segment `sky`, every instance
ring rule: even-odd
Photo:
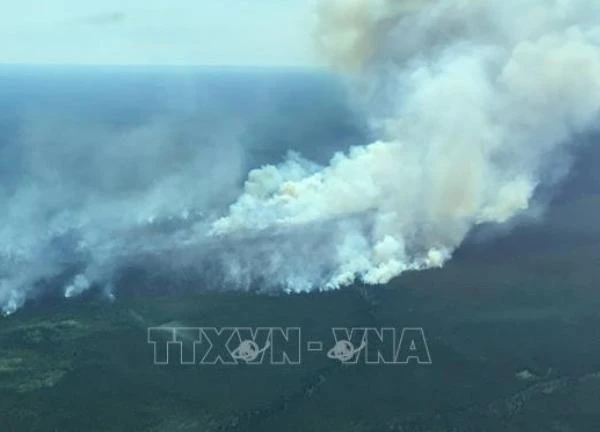
[[[7,0],[2,6],[0,17],[0,63],[37,64],[159,65],[256,66],[312,66],[314,62],[311,34],[313,25],[313,0],[67,0]]]

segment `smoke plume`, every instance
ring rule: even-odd
[[[600,106],[600,5],[591,0],[411,0],[343,0],[321,2],[316,38],[319,47],[334,67],[350,71],[359,97],[366,106],[379,140],[335,155],[327,166],[316,167],[296,158],[278,166],[268,165],[250,172],[243,193],[230,208],[230,212],[212,225],[211,236],[254,236],[258,239],[277,232],[271,250],[277,265],[263,265],[258,272],[268,271],[268,277],[293,289],[337,287],[359,281],[371,284],[382,284],[407,270],[442,266],[473,227],[483,224],[504,224],[530,208],[540,184],[555,180],[574,137],[595,127]],[[254,261],[234,258],[237,271],[256,272]],[[289,232],[304,232],[291,239]]]
[[[383,284],[405,271],[443,266],[474,226],[508,224],[534,207],[539,189],[558,180],[568,164],[568,154],[581,137],[596,127],[600,106],[600,4],[595,0],[326,0],[319,4],[314,39],[322,57],[347,80],[358,111],[366,113],[374,141],[336,153],[327,164],[293,152],[282,163],[262,166],[246,174],[248,150],[242,143],[230,116],[220,116],[216,103],[227,95],[234,97],[236,106],[247,106],[252,96],[238,94],[239,86],[226,91],[211,83],[214,98],[204,98],[205,122],[180,114],[187,109],[179,91],[173,99],[177,107],[171,115],[153,114],[153,120],[134,127],[124,126],[119,113],[111,111],[108,128],[47,114],[29,116],[18,139],[2,143],[0,201],[6,204],[0,214],[0,309],[9,314],[32,297],[53,287],[69,298],[96,286],[110,293],[124,272],[166,274],[170,279],[187,274],[200,288],[298,291],[335,288],[359,281],[370,284]],[[292,150],[305,151],[294,137],[306,137],[306,147],[322,156],[331,147],[311,138],[310,130],[327,129],[333,118],[330,108],[302,107],[302,130],[283,127],[294,123],[293,102],[272,106],[266,123],[275,122],[271,138]]]
[[[111,295],[123,290],[224,289],[245,289],[257,282],[261,275],[237,271],[231,256],[246,260],[244,265],[258,270],[268,258],[276,266],[266,239],[260,246],[235,236],[217,240],[206,236],[212,222],[224,214],[228,206],[241,192],[241,186],[249,168],[286,155],[286,147],[299,148],[318,160],[326,160],[332,152],[331,128],[342,141],[360,142],[352,113],[341,96],[344,92],[337,81],[321,74],[250,71],[197,70],[52,68],[39,66],[0,72],[0,265],[0,312],[10,314],[35,296],[77,296],[90,289]],[[308,130],[304,125],[324,118],[328,120]]]

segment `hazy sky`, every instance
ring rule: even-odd
[[[0,15],[0,63],[135,64],[144,64],[301,66],[313,64],[311,41],[313,0],[30,0],[9,0],[4,3]]]

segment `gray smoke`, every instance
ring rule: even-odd
[[[217,113],[204,123],[193,120],[193,130],[186,120],[170,114],[133,126],[113,126],[60,112],[54,114],[44,110],[23,112],[19,121],[23,128],[13,142],[3,143],[2,154],[13,166],[2,172],[0,226],[0,307],[4,313],[14,312],[29,297],[48,290],[61,290],[67,298],[79,294],[95,284],[110,293],[115,272],[134,263],[143,256],[154,255],[179,247],[183,231],[198,221],[209,218],[211,209],[222,207],[239,192],[238,182],[244,169],[242,149],[237,128],[230,117],[223,125]]]
[[[358,280],[372,284],[384,283],[407,270],[442,266],[473,227],[482,224],[504,224],[531,207],[537,188],[546,180],[555,178],[574,136],[595,127],[600,107],[600,5],[592,0],[421,0],[340,0],[321,3],[317,36],[319,47],[335,67],[351,70],[380,138],[376,142],[335,155],[328,166],[317,167],[291,160],[279,166],[267,166],[250,172],[245,189],[228,214],[214,223],[211,234],[217,236],[296,231],[310,233],[326,224],[328,229],[316,238],[308,234],[288,256],[276,243],[272,254],[285,264],[268,275],[293,290],[346,285]]]
[[[74,296],[97,284],[111,293],[114,274],[129,266],[157,267],[172,275],[193,269],[199,274],[214,274],[213,288],[303,290],[335,288],[360,281],[372,284],[384,283],[405,271],[442,266],[475,226],[507,224],[533,207],[539,186],[555,181],[565,169],[565,156],[577,142],[574,137],[596,128],[600,105],[600,5],[594,0],[339,0],[320,3],[315,37],[319,50],[335,70],[346,73],[361,110],[367,112],[376,141],[335,154],[328,164],[314,163],[293,152],[284,163],[251,170],[240,192],[237,181],[244,155],[229,121],[220,133],[197,137],[209,146],[178,145],[177,126],[161,120],[139,128],[107,131],[73,121],[34,116],[15,148],[3,149],[9,160],[20,161],[21,181],[0,185],[0,201],[7,204],[0,214],[0,307],[8,314],[48,284],[59,287],[65,296]],[[320,121],[317,116],[303,126],[308,130]],[[289,137],[282,133],[281,142],[289,142]]]
[[[229,236],[224,240],[206,236],[213,223],[239,195],[248,169],[264,161],[284,158],[287,147],[302,148],[318,159],[331,154],[331,129],[344,139],[356,140],[357,131],[337,80],[322,74],[200,70],[117,70],[60,69],[40,67],[26,70],[22,79],[18,69],[8,76],[8,86],[0,80],[0,92],[14,98],[0,101],[0,295],[0,312],[9,314],[37,295],[73,297],[91,289],[111,295],[119,290],[246,289],[269,273],[267,262],[280,269],[271,252],[276,241],[283,257],[291,253],[276,235],[258,240],[251,236]],[[292,235],[284,238],[294,249],[300,239]],[[308,129],[304,125],[325,118],[324,124]],[[242,272],[242,268],[263,269],[265,273]],[[301,147],[305,140],[313,145]],[[302,162],[304,170],[312,164]]]

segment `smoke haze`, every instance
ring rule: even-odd
[[[275,122],[269,139],[279,144],[278,152],[263,151],[274,164],[248,163],[248,148],[242,143],[249,112],[236,116],[220,114],[217,97],[206,100],[202,124],[181,114],[191,102],[178,92],[170,102],[179,108],[136,127],[103,126],[41,112],[27,112],[19,138],[5,148],[0,198],[6,205],[0,214],[0,307],[9,314],[48,285],[58,286],[64,296],[74,296],[96,285],[112,294],[115,275],[124,268],[147,265],[172,274],[191,271],[208,274],[214,288],[247,289],[258,283],[262,289],[297,291],[334,288],[360,281],[370,284],[384,284],[402,272],[442,266],[475,226],[509,223],[532,208],[539,188],[559,180],[568,164],[568,155],[578,138],[596,127],[600,105],[600,7],[594,0],[472,0],[342,0],[320,2],[314,38],[320,52],[333,68],[345,74],[357,109],[366,114],[373,139],[340,151],[348,142],[332,135],[327,145],[306,131],[329,128],[331,111],[326,98],[318,100],[324,106],[301,118],[302,128],[277,134],[277,125],[296,120],[293,112],[278,106],[284,116],[262,116],[262,121]],[[279,164],[281,149],[298,150]],[[311,151],[289,137],[298,136]],[[329,161],[321,156],[337,151]],[[347,111],[346,121],[357,121]]]
[[[310,73],[278,71],[182,70],[19,68],[0,72],[0,206],[0,308],[10,314],[28,299],[43,294],[74,296],[94,287],[109,294],[123,287],[123,274],[135,274],[140,290],[162,289],[189,274],[196,289],[220,289],[227,283],[216,259],[230,254],[230,242],[207,242],[206,233],[211,221],[221,216],[238,194],[248,169],[269,160],[283,160],[288,147],[302,148],[302,142],[311,142],[305,153],[322,162],[332,152],[330,143],[358,142],[355,137],[360,134],[355,115],[344,106],[342,90],[330,77]],[[326,119],[323,125],[304,130],[304,122],[313,122]],[[237,283],[229,288],[246,288]],[[215,274],[200,281],[204,274]],[[241,243],[233,249],[244,250]]]
[[[565,156],[575,137],[595,127],[600,106],[600,28],[595,24],[600,16],[596,2],[582,0],[546,1],[484,1],[444,0],[434,1],[355,0],[322,2],[316,38],[321,49],[335,67],[352,69],[359,97],[363,97],[379,140],[335,155],[328,166],[306,168],[294,161],[278,166],[268,166],[250,172],[243,195],[231,206],[230,213],[213,224],[212,235],[292,229],[307,230],[328,222],[328,234],[319,239],[320,248],[290,259],[305,262],[310,272],[294,273],[295,287],[338,287],[358,280],[371,284],[385,283],[406,270],[442,266],[473,227],[482,224],[503,224],[529,209],[539,184],[555,181],[564,170]],[[317,261],[322,272],[313,272]]]

